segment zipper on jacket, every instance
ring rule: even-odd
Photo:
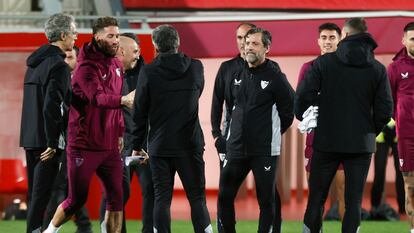
[[[245,86],[244,91],[244,97],[245,95],[244,101],[244,105],[245,105],[243,113],[243,124],[242,135],[243,133],[242,139],[244,156],[248,155],[247,154],[246,138],[246,134],[243,132],[247,131],[245,130],[246,120],[246,114],[249,103],[248,103],[250,98],[248,97],[250,97],[249,92],[250,94],[250,85],[253,80],[253,75],[250,71],[250,74]]]

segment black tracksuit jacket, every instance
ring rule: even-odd
[[[231,111],[234,105],[233,98],[231,94],[231,89],[234,78],[237,78],[240,74],[244,66],[244,62],[243,58],[238,55],[232,59],[222,63],[219,69],[216,77],[215,82],[213,93],[212,105],[211,112],[211,116],[212,134],[214,138],[221,136],[227,136],[229,128],[229,124],[231,116]],[[223,116],[223,131],[221,128],[222,118]],[[223,110],[223,103],[225,107]],[[222,115],[224,110],[224,116]]]
[[[137,85],[139,73],[142,68],[145,64],[145,62],[141,56],[134,68],[125,71],[123,78],[122,95],[126,95],[130,93],[131,91],[135,90]],[[124,141],[124,147],[127,148],[131,148],[132,146],[132,134],[131,130],[132,130],[134,126],[133,115],[133,110],[127,107],[123,106],[123,113],[125,126]],[[142,148],[146,150],[146,147]]]
[[[20,138],[20,146],[26,148],[44,148],[49,147],[57,149],[60,135],[65,131],[67,125],[67,106],[69,106],[71,94],[70,73],[70,67],[64,62],[65,54],[59,47],[48,44],[42,46],[31,54],[27,60],[27,69],[24,80],[23,101]]]
[[[388,123],[392,115],[393,104],[391,95],[390,86],[385,67],[375,59],[373,51],[378,46],[368,33],[361,33],[344,38],[339,44],[336,52],[326,54],[317,58],[303,80],[298,87],[295,105],[295,115],[301,121],[303,112],[311,105],[319,105],[318,124],[314,135],[313,147],[318,150],[324,152],[347,153],[375,153],[375,136],[380,133],[386,123]]]
[[[150,156],[173,157],[191,155],[204,151],[204,139],[202,130],[200,126],[198,114],[199,106],[199,98],[204,87],[204,79],[202,63],[198,60],[192,59],[181,53],[175,54],[162,54],[157,56],[152,63],[144,66],[140,72],[136,89],[133,118],[135,125],[132,132],[133,138],[133,146],[134,150],[138,150],[142,148],[148,123],[148,151]]]
[[[285,76],[281,71],[277,63],[266,59],[264,63],[254,68],[249,68],[246,63],[239,76],[233,80],[231,87],[234,101],[230,125],[230,131],[227,136],[227,155],[232,157],[255,156],[275,156],[280,154],[281,135],[289,128],[292,123],[294,115],[293,110],[294,92]]]

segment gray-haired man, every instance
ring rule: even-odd
[[[76,25],[73,17],[69,15],[59,13],[51,16],[45,23],[45,34],[50,44],[43,45],[31,54],[27,60],[28,67],[25,75],[24,84],[22,118],[21,123],[20,146],[24,148],[26,152],[27,165],[29,185],[29,204],[27,220],[27,233],[40,232],[44,215],[50,196],[54,180],[59,169],[60,158],[63,150],[65,148],[64,133],[67,123],[64,116],[67,112],[61,106],[69,104],[70,96],[70,69],[64,60],[66,51],[71,51],[77,38]]]

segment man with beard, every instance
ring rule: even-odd
[[[372,155],[375,150],[375,139],[386,123],[390,120],[392,112],[392,102],[389,84],[385,68],[381,63],[375,60],[373,51],[378,45],[367,32],[366,22],[361,18],[351,18],[345,22],[342,32],[342,39],[335,52],[322,55],[316,59],[302,81],[297,90],[297,96],[295,104],[296,117],[301,121],[303,113],[311,106],[319,105],[319,113],[313,143],[312,168],[309,179],[309,194],[306,212],[304,218],[303,233],[319,233],[322,225],[322,210],[333,178],[340,164],[343,165],[345,176],[345,211],[342,223],[342,233],[354,233],[359,231],[361,212],[362,195]]]
[[[244,38],[248,30],[257,27],[253,24],[249,23],[242,23],[237,27],[236,34],[236,41],[239,52],[237,56],[232,59],[222,63],[217,73],[214,86],[211,115],[212,132],[215,142],[215,146],[219,155],[220,165],[220,170],[222,167],[226,152],[226,139],[228,132],[232,109],[234,105],[232,101],[230,88],[235,76],[238,76],[245,64]],[[223,129],[219,126],[223,123]],[[223,104],[224,106],[224,117],[223,114]],[[222,123],[222,117],[224,118]]]
[[[133,112],[131,109],[124,107],[123,112],[125,125],[124,146],[121,154],[124,161],[123,178],[123,204],[126,205],[130,195],[130,184],[134,171],[138,177],[141,188],[142,200],[142,233],[153,233],[153,219],[154,197],[154,192],[150,165],[145,161],[132,162],[127,165],[126,162],[126,158],[132,155],[132,137],[131,133],[134,123],[132,117]],[[116,57],[122,62],[125,71],[124,76],[124,81],[122,91],[123,94],[127,94],[136,89],[139,72],[144,65],[143,57],[140,54],[139,40],[134,33],[121,33],[119,47]],[[103,221],[105,211],[106,199],[103,197],[101,204],[101,221]],[[122,229],[122,233],[126,233],[125,218],[125,213],[123,216]],[[144,146],[143,150],[146,150],[146,146]]]
[[[67,197],[68,188],[67,171],[67,163],[66,154],[64,151],[59,171],[55,179],[54,185],[49,203],[46,211],[46,215],[44,221],[44,226],[48,227],[47,226],[53,217],[58,205]],[[74,213],[74,221],[77,227],[76,233],[92,233],[92,228],[88,214],[87,208],[83,207]],[[66,56],[64,60],[70,67],[71,72],[75,69],[77,62],[77,56],[79,53],[79,48],[75,45],[71,51],[66,51]],[[67,109],[70,106],[62,106]]]
[[[397,141],[399,155],[400,167],[404,180],[406,197],[405,206],[406,211],[411,227],[411,233],[414,233],[414,133],[414,123],[413,119],[414,113],[414,103],[413,101],[414,95],[412,91],[414,87],[414,22],[409,22],[404,28],[404,32],[402,42],[404,46],[393,59],[393,62],[388,66],[388,71],[394,103],[394,112],[398,142]]]
[[[198,116],[199,101],[204,85],[203,67],[201,62],[178,52],[180,41],[178,33],[175,28],[169,25],[160,25],[152,31],[152,41],[158,54],[152,63],[144,66],[139,75],[135,97],[133,118],[135,126],[132,132],[133,155],[141,155],[144,161],[149,157],[142,150],[145,137],[147,138],[154,189],[155,202],[154,207],[154,232],[161,233],[171,233],[171,224],[170,209],[173,191],[175,173],[179,174],[191,208],[191,218],[195,233],[213,233],[206,202],[205,189],[205,175],[203,155],[204,147],[204,139]]]
[[[27,233],[40,232],[43,221],[43,217],[49,200],[55,178],[59,170],[59,164],[65,145],[65,141],[64,137],[67,124],[67,111],[61,107],[70,103],[70,70],[68,66],[64,61],[66,51],[72,50],[74,43],[77,38],[76,26],[73,16],[62,14],[54,14],[45,22],[45,33],[49,43],[42,46],[31,54],[27,60],[27,69],[24,81],[23,102],[21,125],[20,146],[25,148],[26,156],[29,194],[28,192],[29,203],[27,221]]]
[[[231,88],[235,78],[241,73],[245,64],[245,51],[244,46],[246,33],[251,29],[257,27],[253,24],[245,22],[238,25],[236,32],[236,41],[239,54],[232,59],[222,63],[217,73],[214,86],[211,113],[211,118],[212,132],[215,142],[215,146],[219,155],[220,167],[220,171],[222,168],[226,153],[226,140],[229,130],[232,109],[234,105],[234,103],[231,92]],[[275,188],[275,218],[273,224],[273,229],[272,233],[280,233],[281,229],[281,202],[279,193],[276,186]],[[219,233],[223,232],[220,217],[217,220],[217,227]],[[223,127],[221,130],[220,126],[222,122]],[[224,107],[224,117],[223,114],[223,105]],[[220,216],[218,212],[216,216]]]
[[[119,61],[115,56],[119,46],[119,31],[117,19],[110,17],[100,17],[93,24],[93,41],[84,45],[80,52],[78,59],[78,65],[74,72],[72,80],[73,97],[70,109],[68,131],[67,164],[69,185],[68,198],[59,205],[49,226],[45,232],[57,232],[62,224],[72,217],[74,212],[81,208],[86,201],[90,181],[95,171],[102,182],[107,199],[104,232],[118,233],[121,231],[123,203],[122,198],[122,163],[120,155],[124,126],[121,106],[128,106],[132,108],[134,92],[125,96],[121,95],[123,69]]]
[[[216,76],[213,94],[211,113],[211,118],[212,132],[216,148],[219,156],[220,170],[221,172],[226,153],[226,139],[230,123],[231,113],[234,103],[232,103],[231,92],[230,90],[233,79],[240,73],[245,63],[244,38],[247,32],[251,29],[257,27],[253,24],[249,23],[242,23],[237,27],[236,34],[236,41],[239,54],[231,60],[226,61],[221,64]],[[217,211],[217,228],[219,233],[223,233],[221,222]],[[222,130],[221,126],[222,123]]]
[[[235,104],[232,111],[230,128],[227,138],[227,153],[223,163],[220,179],[220,185],[218,199],[219,216],[224,232],[229,233],[235,233],[235,219],[234,200],[238,189],[249,172],[253,171],[260,210],[258,233],[265,233],[272,232],[275,209],[275,178],[277,159],[280,154],[281,136],[289,127],[293,120],[293,104],[294,92],[292,88],[276,62],[266,59],[266,55],[270,50],[272,36],[268,31],[260,28],[255,28],[248,31],[245,37],[245,50],[247,63],[238,76],[234,77],[231,88],[232,98]]]

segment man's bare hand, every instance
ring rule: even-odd
[[[123,105],[131,109],[133,108],[134,101],[135,95],[135,90],[131,92],[125,96],[122,96],[121,99],[121,105]]]
[[[41,161],[46,161],[50,159],[55,155],[56,151],[57,150],[49,147],[45,150],[45,151],[41,153],[40,157]]]
[[[138,156],[142,158],[142,159],[139,160],[139,163],[142,164],[146,164],[148,161],[149,157],[147,153],[142,149],[139,151],[133,150],[132,155],[133,156]]]
[[[124,145],[124,141],[122,137],[119,137],[118,140],[118,147],[120,154],[122,152]]]

